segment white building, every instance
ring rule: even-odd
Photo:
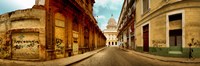
[[[117,27],[115,19],[114,19],[112,15],[108,22],[108,25],[107,25],[105,30],[103,31],[105,36],[106,36],[107,40],[106,41],[106,45],[109,46],[119,46],[118,42],[117,41]]]

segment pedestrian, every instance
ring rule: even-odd
[[[190,59],[194,58],[192,56],[193,49],[191,48],[192,44],[189,44],[189,59]]]

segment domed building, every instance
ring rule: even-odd
[[[107,25],[105,30],[103,31],[105,36],[106,36],[107,40],[106,41],[106,45],[109,46],[118,46],[117,39],[117,27],[116,22],[113,16],[113,14],[110,19],[108,21],[108,25]]]

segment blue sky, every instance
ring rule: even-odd
[[[114,17],[117,23],[120,14],[123,3],[124,0],[95,0],[95,3],[93,8],[94,10],[93,14],[98,22],[99,27],[103,30],[104,28],[105,30],[108,21],[112,14],[113,14]]]
[[[25,9],[30,8],[35,4],[35,0],[0,0],[0,14],[3,14],[4,13],[13,11],[21,9]]]
[[[112,13],[116,21],[118,21],[118,18],[120,14],[122,6],[124,0],[95,0],[95,3],[93,9],[94,10],[93,14],[98,22],[99,27],[103,30],[104,28],[105,30],[108,21],[111,16]],[[25,9],[30,8],[35,4],[35,0],[0,0],[0,14],[3,14],[4,13],[13,11],[21,9]]]

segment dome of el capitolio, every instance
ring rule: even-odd
[[[116,28],[117,27],[115,19],[114,20],[113,15],[108,21],[107,29],[112,28]]]
[[[112,17],[111,17],[108,22],[108,25],[116,25],[116,22],[114,18]]]

